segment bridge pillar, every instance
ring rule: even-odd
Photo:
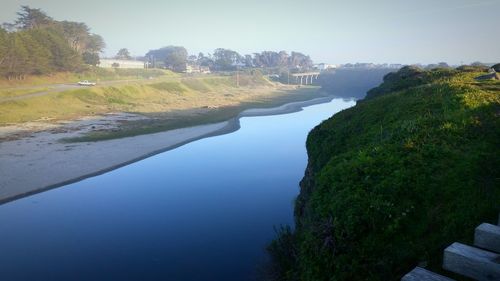
[[[300,76],[300,85],[303,85],[303,77],[305,76]]]

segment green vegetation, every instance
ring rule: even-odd
[[[16,80],[0,79],[0,86],[5,90],[9,90],[27,88],[34,88],[39,85],[46,87],[56,86],[51,84],[67,83],[72,84],[82,80],[86,80],[100,82],[108,81],[148,79],[152,78],[175,79],[179,78],[179,74],[174,73],[168,70],[152,69],[126,69],[114,68],[108,69],[96,67],[88,67],[87,70],[79,72],[61,72],[45,75],[38,75],[28,76],[22,80]]]
[[[314,87],[306,87],[299,89],[286,91],[271,90],[266,94],[262,93],[255,95],[250,95],[240,92],[234,95],[230,94],[224,94],[219,100],[234,101],[222,106],[205,106],[201,108],[195,108],[183,110],[176,110],[172,112],[151,114],[142,113],[155,119],[146,120],[131,122],[122,124],[117,130],[109,131],[94,131],[84,136],[65,140],[71,142],[98,141],[160,132],[169,130],[225,121],[235,117],[241,112],[246,109],[253,108],[266,108],[279,106],[288,103],[292,102],[309,100],[313,97],[322,97],[328,95],[324,92],[320,91]],[[243,97],[237,97],[243,94]]]
[[[185,70],[187,61],[188,52],[184,47],[180,46],[168,46],[155,50],[151,50],[144,56],[149,59],[153,66],[154,67],[159,67],[157,66],[165,67],[172,70],[180,72]]]
[[[229,49],[221,48],[214,49],[213,55],[209,54],[206,57],[202,52],[197,55],[188,56],[187,50],[181,46],[169,46],[149,51],[145,56],[152,67],[162,67],[179,72],[185,71],[187,64],[195,68],[200,67],[208,67],[212,70],[219,71],[234,71],[240,69],[245,69],[258,68],[263,71],[269,71],[276,74],[285,71],[291,70],[295,72],[306,71],[312,67],[313,63],[310,57],[299,52],[292,51],[290,55],[285,51],[276,52],[274,51],[263,51],[260,53],[241,55],[237,52]]]
[[[19,99],[2,101],[2,98],[27,95],[45,90],[42,86],[28,89],[5,89],[0,92],[0,125],[4,125],[43,120],[69,120],[83,116],[102,114],[110,112],[129,112],[144,115],[151,118],[143,121],[125,122],[116,130],[111,131],[93,132],[86,136],[72,141],[100,140],[156,132],[172,129],[227,120],[234,117],[245,108],[273,106],[295,101],[305,100],[326,95],[325,93],[319,92],[317,87],[305,87],[293,90],[295,87],[274,84],[265,79],[258,71],[242,72],[228,76],[212,76],[182,77],[169,71],[157,70],[137,70],[145,76],[158,72],[158,78],[151,80],[135,80],[124,83],[101,83],[97,86],[63,91],[53,91],[43,95],[29,96]],[[102,80],[127,77],[136,74],[135,69],[127,69],[105,70],[96,68],[92,73],[72,74],[65,78],[84,75],[81,79],[97,80],[96,77]]]
[[[132,58],[128,49],[126,48],[121,48],[117,53],[115,57],[117,59],[125,60],[129,60],[132,59]]]
[[[441,271],[443,249],[454,241],[470,243],[475,226],[485,221],[496,222],[500,209],[499,169],[500,165],[500,125],[498,117],[500,110],[500,81],[475,82],[473,78],[483,73],[444,69],[426,71],[406,66],[398,72],[387,75],[383,84],[369,92],[367,98],[352,108],[340,112],[311,131],[307,141],[309,163],[296,204],[296,230],[280,229],[278,238],[268,247],[274,262],[270,270],[273,280],[398,280],[419,263],[425,263],[434,271]]]
[[[3,98],[9,98],[14,97],[27,95],[45,91],[49,90],[47,89],[49,88],[41,87],[37,87],[39,88],[21,89],[0,89],[0,100]]]
[[[23,5],[14,24],[4,24],[10,32],[0,27],[0,75],[10,80],[14,79],[21,80],[25,79],[27,75],[36,75],[47,74],[64,71],[81,71],[85,69],[84,63],[96,66],[98,62],[98,54],[104,47],[104,41],[99,35],[91,34],[88,27],[83,23],[64,21],[55,21],[39,9],[33,9]]]

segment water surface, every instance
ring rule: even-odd
[[[300,112],[283,115],[241,118],[241,129],[233,133],[199,140],[101,175],[72,184],[5,204],[0,206],[0,280],[167,280],[192,281],[255,280],[259,266],[265,261],[265,246],[274,236],[273,226],[293,223],[293,201],[299,191],[298,185],[307,163],[305,144],[307,134],[314,126],[342,109],[352,106],[354,102],[335,99],[329,103],[311,106]]]

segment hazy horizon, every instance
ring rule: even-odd
[[[39,8],[55,19],[84,22],[91,28],[91,32],[101,35],[107,44],[103,56],[112,56],[121,48],[128,48],[133,56],[143,56],[147,51],[169,45],[185,46],[190,54],[211,53],[218,47],[231,49],[245,55],[266,50],[298,51],[311,56],[314,62],[341,63],[369,62],[378,63],[435,63],[443,61],[453,64],[470,63],[474,61],[495,62],[500,58],[500,37],[494,35],[495,29],[500,27],[497,13],[500,9],[500,0],[391,1],[345,3],[341,1],[285,1],[281,0],[270,2],[260,1],[231,1],[227,0],[203,1],[190,0],[167,3],[160,1],[73,1],[49,0],[41,2],[34,0],[17,1],[5,0],[0,15],[0,23],[14,21],[21,5],[28,5],[33,8]]]

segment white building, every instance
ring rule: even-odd
[[[97,66],[104,68],[145,68],[145,66],[144,62],[140,61],[132,60],[109,59],[100,59],[100,64]]]
[[[210,70],[208,66],[202,66],[195,64],[186,64],[186,67],[184,73],[198,73],[209,74],[210,72]]]
[[[337,66],[333,64],[319,63],[321,64],[316,65],[316,68],[320,71],[324,71],[329,69],[333,69],[337,68]]]

